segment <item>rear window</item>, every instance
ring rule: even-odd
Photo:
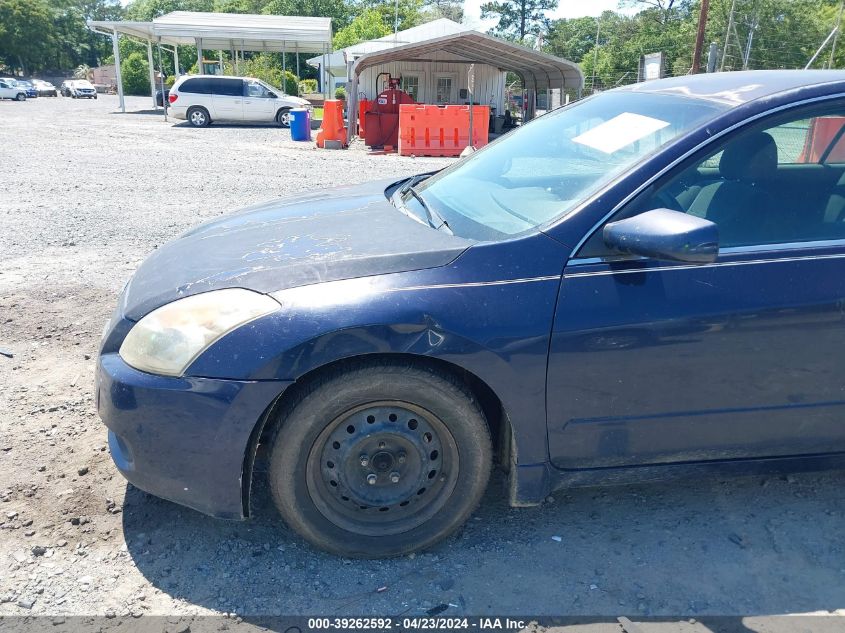
[[[199,94],[211,94],[211,85],[209,80],[205,79],[200,79],[189,79],[179,86],[179,91],[183,92]]]
[[[229,96],[243,96],[243,81],[240,79],[221,79],[212,79],[212,91],[214,95]]]

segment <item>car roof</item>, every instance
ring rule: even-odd
[[[803,87],[828,84],[833,88],[845,89],[845,71],[839,70],[755,70],[751,71],[723,72],[681,76],[665,79],[646,81],[615,89],[614,91],[674,94],[734,105],[740,105],[752,101]]]
[[[184,75],[180,76],[180,80],[195,79],[253,79],[250,77],[228,76],[226,75],[213,75],[206,74],[202,75]]]

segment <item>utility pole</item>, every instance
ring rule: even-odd
[[[837,19],[836,28],[836,32],[833,39],[830,57],[828,65],[828,68],[832,68],[834,63],[834,56],[836,48],[838,36],[839,31],[843,14],[843,9],[845,9],[845,0],[842,0],[839,11]]]
[[[732,0],[727,29],[725,35],[725,39],[721,62],[719,71],[724,71],[724,66],[727,53],[728,43],[731,29],[733,25],[733,20],[736,0]]]
[[[704,40],[705,32],[708,16],[709,4],[709,0],[701,0],[701,4],[696,38],[691,71],[693,75],[700,73],[700,66]]]
[[[751,49],[754,33],[758,25],[757,17],[756,14],[750,25],[745,52],[743,58],[743,70],[747,70],[749,62]]]

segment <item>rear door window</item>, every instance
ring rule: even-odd
[[[200,94],[211,94],[211,86],[209,80],[196,78],[197,79],[190,79],[184,82],[179,88],[180,92]]]
[[[239,97],[243,96],[243,81],[240,79],[213,79],[212,90],[214,95],[219,96],[235,96]]]

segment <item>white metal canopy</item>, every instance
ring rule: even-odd
[[[92,31],[112,37],[121,110],[125,111],[119,53],[117,43],[118,33],[147,42],[151,81],[151,93],[155,104],[155,90],[153,74],[152,43],[171,47],[170,51],[174,56],[176,70],[178,75],[178,45],[196,45],[198,64],[201,73],[202,55],[203,50],[231,51],[236,55],[245,51],[256,52],[319,53],[325,56],[331,52],[331,18],[318,17],[286,16],[175,11],[154,19],[150,22],[116,21],[89,21],[88,26]]]
[[[571,88],[581,89],[584,81],[583,74],[576,63],[538,51],[476,31],[469,30],[365,54],[356,59],[352,69],[354,78],[367,68],[386,63],[400,61],[426,61],[427,56],[437,52],[446,52],[468,62],[494,65],[504,70],[516,72],[524,79],[526,89],[538,90]]]
[[[472,30],[468,30],[364,54],[355,60],[351,67],[350,77],[352,84],[349,96],[350,101],[348,109],[348,135],[350,142],[357,125],[357,106],[358,80],[361,73],[368,68],[392,62],[411,61],[433,61],[432,55],[444,52],[467,63],[495,65],[502,70],[515,72],[522,78],[525,88],[533,91],[570,88],[580,92],[584,82],[583,74],[576,63]]]

